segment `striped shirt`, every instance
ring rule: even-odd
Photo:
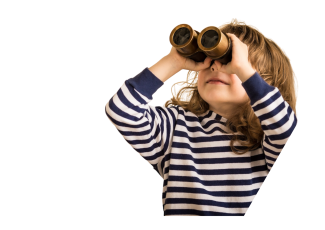
[[[164,216],[174,215],[217,216],[243,216],[246,212],[291,134],[297,123],[297,119],[290,105],[285,101],[277,88],[269,85],[257,72],[242,84],[251,101],[251,105],[260,122],[264,135],[259,147],[242,155],[234,154],[230,147],[230,140],[233,135],[225,125],[227,119],[210,110],[198,116],[180,106],[165,107],[148,105],[153,95],[164,83],[157,78],[147,67],[136,76],[125,81],[122,86],[105,106],[105,113],[123,137],[144,159],[148,161],[164,180],[162,198]],[[239,143],[235,142],[236,149],[242,149]],[[243,134],[239,132],[235,134]]]

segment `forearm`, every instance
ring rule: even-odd
[[[242,81],[242,83],[246,82],[251,76],[255,74],[256,70],[250,66],[248,66],[243,68],[238,72],[240,73],[237,73],[238,78]]]
[[[165,56],[155,64],[148,69],[158,78],[163,82],[164,82],[177,73],[182,69],[177,66],[176,66],[174,61],[171,57],[167,56]]]

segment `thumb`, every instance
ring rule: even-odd
[[[202,70],[203,69],[208,68],[210,65],[212,61],[212,59],[211,58],[207,56],[204,61],[205,62],[201,63]]]
[[[205,69],[209,67],[212,60],[210,57],[206,57],[204,61],[202,62],[195,62],[193,61],[195,65],[195,71],[199,71],[203,69]]]

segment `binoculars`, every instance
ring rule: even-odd
[[[232,57],[232,43],[230,37],[226,34],[221,32],[217,27],[211,26],[207,27],[200,32],[192,29],[192,27],[186,24],[180,24],[173,29],[170,35],[170,42],[173,47],[175,47],[179,54],[184,57],[188,58],[197,62],[203,62],[208,55],[212,60],[216,60],[223,64],[226,64],[231,61]],[[213,65],[214,61],[212,61],[210,67]]]

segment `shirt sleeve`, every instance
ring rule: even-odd
[[[263,150],[268,169],[271,170],[271,169],[297,124],[297,118],[294,112],[288,103],[283,98],[278,88],[270,85],[260,76],[258,72],[255,72],[249,79],[242,83],[243,86],[251,101],[251,105],[257,117],[259,118],[261,126],[264,132],[262,143]]]
[[[147,104],[153,99],[153,95],[164,83],[158,78],[146,67],[144,70],[134,77],[127,80],[124,83],[121,87],[105,106],[105,112],[107,116],[127,142],[146,160],[150,163],[157,172],[163,177],[163,173],[162,170],[166,159],[165,158],[171,147],[171,143],[178,113],[178,107],[173,106],[168,108],[159,106],[151,106]]]

